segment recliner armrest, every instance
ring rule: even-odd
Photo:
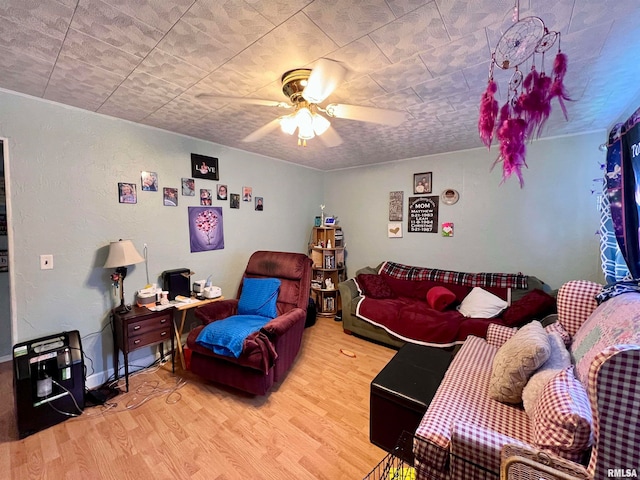
[[[300,308],[293,308],[293,309],[273,319],[263,326],[262,330],[266,332],[269,337],[273,338],[282,335],[293,326],[293,325],[301,320],[306,321],[306,312]]]
[[[226,299],[220,301],[209,303],[195,309],[194,315],[202,321],[203,325],[206,325],[214,321],[221,320],[236,314],[238,305],[238,299]]]

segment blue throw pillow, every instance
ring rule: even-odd
[[[238,306],[238,315],[257,315],[272,318],[277,317],[277,312],[276,303],[281,283],[279,279],[273,278],[244,278],[243,285]]]

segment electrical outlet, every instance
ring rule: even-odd
[[[47,255],[40,255],[40,266],[41,270],[52,269],[53,269],[53,255],[49,254]]]

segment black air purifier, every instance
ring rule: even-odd
[[[184,268],[169,270],[162,272],[163,289],[169,292],[168,295],[169,300],[174,300],[176,296],[180,295],[188,297],[191,297],[191,285],[190,280],[191,270]]]
[[[13,348],[14,388],[15,406],[19,436],[23,438],[75,416],[81,415],[84,408],[84,396],[85,384],[83,354],[78,330],[48,336],[27,342],[16,344]]]

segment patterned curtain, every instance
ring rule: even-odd
[[[616,125],[610,132],[608,141],[603,200],[601,206],[601,258],[603,271],[608,284],[618,282],[624,279],[640,279],[640,112],[639,108],[625,123]]]

